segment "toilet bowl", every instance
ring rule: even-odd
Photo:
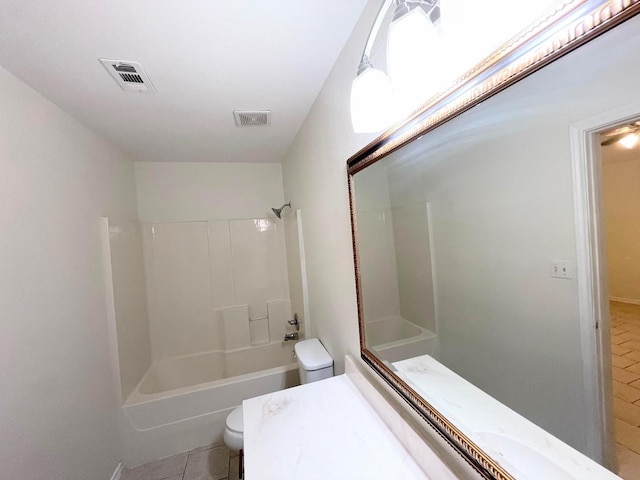
[[[298,362],[301,384],[309,383],[332,377],[333,375],[333,360],[318,339],[314,338],[297,342],[294,348]],[[243,433],[244,431],[242,406],[238,406],[228,415],[223,436],[224,442],[229,449],[242,452],[243,448]]]
[[[242,406],[237,407],[227,416],[223,438],[225,444],[230,450],[239,451],[243,449],[243,432],[244,428],[243,423],[243,413]]]

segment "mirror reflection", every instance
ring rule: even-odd
[[[576,206],[570,134],[571,125],[622,108],[618,125],[638,125],[629,121],[629,104],[637,101],[637,83],[640,67],[627,59],[640,54],[640,20],[636,17],[355,174],[353,179],[364,347],[481,446],[500,444],[489,421],[485,426],[457,411],[455,402],[465,396],[464,390],[438,379],[436,373],[450,371],[566,443],[614,470],[616,461],[605,452],[614,450],[616,440],[606,430],[623,420],[616,419],[596,430],[589,417],[597,407],[596,392],[587,391],[588,364],[603,362],[605,376],[598,388],[607,396],[603,409],[616,399],[611,389],[610,346],[603,344],[600,351],[585,354],[580,313],[579,278],[575,223]],[[426,358],[420,368],[431,369],[431,377],[416,375],[416,358]],[[594,155],[600,159],[603,148],[598,140]],[[613,382],[630,386],[618,377],[614,368]],[[606,272],[597,280],[606,285]],[[597,139],[621,133],[614,130]],[[602,182],[601,172],[596,172],[596,181]],[[598,439],[607,443],[599,451]],[[601,328],[610,329],[608,318]],[[609,340],[609,329],[601,337]]]

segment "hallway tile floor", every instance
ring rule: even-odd
[[[611,323],[612,370],[613,378],[613,402],[615,421],[615,428],[616,450],[618,462],[618,474],[626,480],[640,480],[640,305],[635,305],[616,302],[610,302]]]
[[[239,473],[238,453],[230,451],[226,446],[205,446],[191,451],[145,464],[129,469],[125,469],[122,473],[121,480],[238,480]]]

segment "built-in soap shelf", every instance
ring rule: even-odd
[[[252,346],[258,345],[265,344],[270,342],[269,317],[265,316],[263,317],[253,318],[249,318],[249,322],[250,342]]]
[[[279,341],[283,339],[287,329],[287,323],[292,317],[290,300],[275,300],[266,302],[266,309],[267,315],[250,318],[249,313],[249,305],[240,305],[221,309],[223,337],[225,342],[224,349],[228,351]]]

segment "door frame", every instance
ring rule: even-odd
[[[625,122],[635,120],[640,116],[640,101],[598,114],[570,125],[571,156],[573,179],[574,209],[576,242],[576,277],[577,281],[585,406],[586,445],[589,456],[614,471],[616,467],[615,445],[612,406],[612,386],[608,281],[603,206],[601,156],[598,133]]]

